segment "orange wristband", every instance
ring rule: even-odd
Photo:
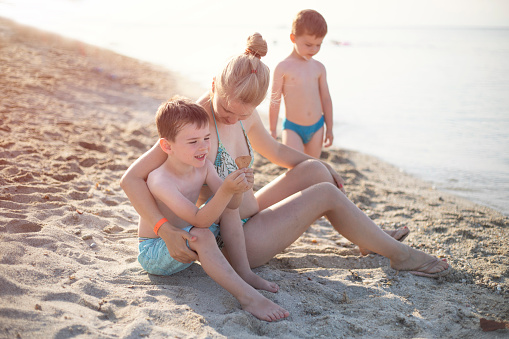
[[[166,218],[163,218],[159,220],[154,227],[153,231],[157,236],[158,234],[159,229],[162,225],[163,224],[168,221]]]

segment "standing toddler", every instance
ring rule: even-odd
[[[323,40],[327,32],[327,25],[322,15],[315,11],[310,9],[300,11],[294,20],[290,37],[293,44],[293,51],[289,56],[278,64],[275,68],[269,113],[270,119],[270,132],[273,137],[277,138],[277,123],[282,95],[284,98],[286,114],[282,124],[282,143],[319,159],[323,143],[326,148],[333,144],[333,131],[332,103],[326,78],[326,71],[324,65],[312,57],[319,52]]]

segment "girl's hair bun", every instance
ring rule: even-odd
[[[260,59],[262,57],[266,56],[268,50],[266,41],[265,41],[260,33],[255,33],[248,37],[247,41],[247,45],[245,53],[250,54]]]
[[[266,95],[270,81],[270,70],[260,59],[267,54],[267,43],[259,33],[253,33],[247,40],[247,44],[245,52],[231,58],[216,77],[215,86],[215,90],[225,101],[237,100],[243,103],[250,104],[256,107],[263,101]]]

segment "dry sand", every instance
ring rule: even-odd
[[[183,79],[150,65],[104,50],[17,25],[0,18],[0,338],[136,338],[140,337],[221,338],[407,337],[412,338],[507,337],[509,329],[485,332],[480,328],[481,318],[501,322],[509,322],[509,280],[508,218],[492,210],[432,189],[429,184],[415,179],[372,157],[346,150],[330,150],[323,154],[346,179],[349,198],[385,229],[406,225],[412,230],[408,243],[438,256],[447,258],[454,268],[450,276],[437,280],[418,277],[391,269],[386,258],[376,255],[361,257],[357,248],[334,231],[326,220],[318,220],[295,244],[255,271],[264,278],[277,282],[282,289],[276,294],[261,292],[291,312],[290,318],[274,323],[264,322],[241,310],[237,301],[209,278],[197,263],[174,277],[159,277],[146,274],[137,263],[137,215],[119,185],[119,179],[128,166],[155,141],[154,112],[161,101],[176,93],[196,97]],[[257,155],[256,160],[256,184],[259,188],[283,171]]]

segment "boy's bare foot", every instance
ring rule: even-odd
[[[239,274],[243,280],[256,289],[264,290],[270,292],[275,293],[279,291],[279,287],[276,283],[268,281],[255,274],[255,273],[250,270],[247,272],[243,273],[239,273]]]
[[[446,275],[450,273],[450,266],[445,259],[439,259],[433,256],[407,246],[407,255],[401,258],[391,260],[391,267],[397,270],[408,271],[415,275],[433,278],[438,278]]]
[[[393,230],[384,230],[384,232],[388,234],[388,235],[401,242],[405,240],[408,236],[410,233],[409,227],[405,226],[404,227]],[[365,256],[366,255],[376,253],[365,248],[361,248],[359,245],[359,248],[361,255]]]
[[[252,314],[259,319],[270,322],[280,320],[289,316],[289,312],[283,308],[278,305],[274,303],[257,292],[257,295],[255,295],[250,298],[245,298],[251,300],[243,302],[239,300],[241,303],[242,309]]]

